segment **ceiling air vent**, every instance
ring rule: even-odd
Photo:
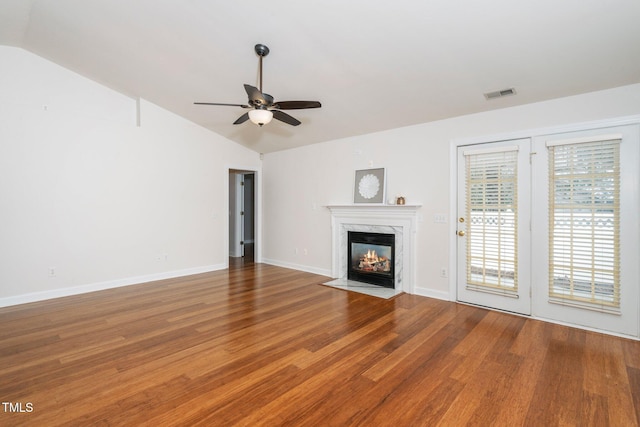
[[[497,91],[486,93],[484,95],[487,100],[495,99],[498,98],[506,96],[515,95],[516,93],[515,89],[513,88],[507,88],[509,89],[505,89]]]

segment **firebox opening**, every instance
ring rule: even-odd
[[[364,232],[354,232],[350,231],[348,234],[348,279],[391,288],[394,288],[395,238],[393,234],[370,233]]]

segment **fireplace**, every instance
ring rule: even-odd
[[[327,207],[331,212],[332,240],[332,267],[331,276],[337,280],[347,283],[350,260],[348,256],[348,232],[380,233],[394,235],[394,252],[395,261],[391,263],[394,267],[394,282],[392,288],[396,292],[415,293],[416,276],[414,255],[415,251],[415,238],[418,222],[418,211],[421,205],[332,205]],[[381,290],[390,289],[381,287]]]
[[[394,288],[395,278],[395,234],[349,231],[348,236],[347,261],[348,267],[347,275],[349,280],[357,281],[381,286],[390,288]]]

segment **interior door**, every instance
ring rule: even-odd
[[[255,173],[244,173],[243,176],[243,227],[243,256],[247,256],[252,257],[254,248],[255,238],[255,210],[254,206],[255,202]]]
[[[245,256],[245,202],[245,195],[244,174],[237,174],[238,184],[237,203],[238,209],[237,216],[237,220],[239,232],[239,240],[240,256],[243,257]]]
[[[241,213],[243,209],[243,199],[242,174],[230,169],[229,174],[229,256],[234,257],[243,257],[243,246],[241,242],[243,241],[243,217]]]
[[[525,314],[531,314],[530,281],[530,139],[521,139],[458,147],[457,160],[458,171],[457,232],[457,297],[459,301]]]

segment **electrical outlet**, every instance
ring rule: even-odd
[[[294,248],[294,255],[298,255],[298,248]]]
[[[47,275],[52,278],[52,277],[56,277],[56,268],[54,267],[50,267],[48,270],[49,274]]]
[[[440,275],[443,278],[447,278],[447,269],[445,268],[441,268]]]
[[[305,247],[304,251],[304,255],[308,255],[308,251]]]

